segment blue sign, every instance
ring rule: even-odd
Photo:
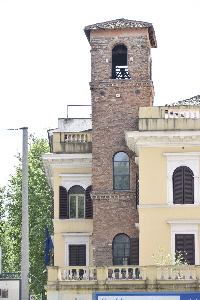
[[[200,300],[200,292],[148,292],[138,292],[132,293],[134,292],[120,293],[112,293],[96,292],[98,293],[93,293],[93,300]]]

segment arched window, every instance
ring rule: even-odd
[[[82,187],[78,185],[72,187],[67,191],[65,187],[61,186],[59,188],[59,219],[79,218],[92,219],[93,217],[93,202],[91,196],[92,187],[91,185],[89,186],[85,189]]]
[[[118,234],[113,240],[113,265],[130,265],[130,238],[125,234]]]
[[[121,44],[117,45],[112,49],[112,79],[130,79],[130,76],[128,71],[127,58],[127,48],[125,45]]]
[[[114,190],[129,190],[130,188],[130,165],[129,156],[124,152],[118,152],[118,153],[114,155],[113,162],[113,186]]]
[[[85,189],[80,186],[73,186],[73,187],[69,189],[69,218],[85,218]]]
[[[181,166],[177,168],[176,168],[173,173],[173,203],[176,204],[193,204],[194,202],[194,175],[192,171],[189,167],[185,166]]]

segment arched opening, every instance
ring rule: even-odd
[[[131,78],[128,71],[127,58],[127,47],[123,44],[117,44],[112,50],[112,79],[129,79]]]
[[[130,238],[125,234],[117,234],[113,240],[113,265],[130,265]]]

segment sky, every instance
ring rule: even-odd
[[[0,186],[5,185],[9,174],[13,174],[16,161],[14,157],[17,153],[22,151],[22,130],[5,130],[28,127],[29,133],[34,133],[38,136],[47,137],[47,128],[57,128],[57,119],[67,117],[67,105],[90,105],[91,101],[89,85],[90,79],[90,46],[83,30],[85,26],[101,22],[122,18],[133,20],[149,22],[153,24],[157,40],[158,48],[152,50],[152,74],[155,92],[154,105],[163,105],[186,99],[200,94],[199,80],[200,66],[200,24],[199,20],[200,6],[200,0],[127,0],[123,1],[103,0],[99,1],[93,0],[76,1],[62,0],[0,0],[0,135],[1,142],[0,153]]]

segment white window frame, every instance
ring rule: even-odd
[[[198,224],[200,224],[200,220],[176,220],[170,221],[170,220],[166,222],[171,226],[171,252],[173,256],[175,253],[175,235],[178,234],[194,234],[195,246],[195,265],[199,265],[199,253],[198,234]]]
[[[86,266],[89,266],[89,247],[90,243],[89,239],[92,234],[92,232],[87,232],[89,233],[62,233],[62,234],[65,238],[65,265],[68,266],[69,266],[69,245],[86,245]]]
[[[69,219],[73,219],[73,220],[78,219],[85,219],[85,194],[69,194]],[[78,197],[80,196],[84,198],[84,214],[83,218],[79,218],[78,215]],[[75,196],[76,198],[76,217],[74,218],[71,217],[70,214],[70,207],[71,203],[70,202],[70,198],[71,196]]]
[[[173,201],[173,174],[175,169],[181,166],[185,166],[189,167],[192,171],[194,175],[194,204],[185,204],[182,205],[193,205],[195,204],[198,205],[200,204],[199,189],[199,158],[200,154],[189,152],[186,152],[182,153],[163,153],[164,157],[165,155],[167,159],[167,203],[170,205],[181,205],[183,204],[174,204]]]

